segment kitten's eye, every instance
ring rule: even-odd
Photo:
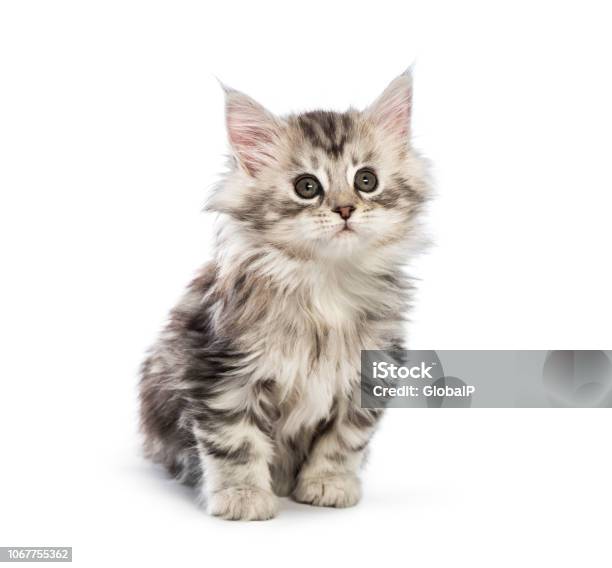
[[[296,193],[301,197],[305,199],[311,199],[315,197],[320,194],[322,189],[320,184],[316,177],[308,175],[301,176],[295,181],[294,186]]]
[[[354,184],[354,188],[362,192],[372,192],[376,189],[378,185],[378,181],[376,176],[374,172],[367,168],[362,168],[355,173]]]

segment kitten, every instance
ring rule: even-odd
[[[410,145],[412,78],[409,72],[397,77],[367,110],[341,113],[316,111],[279,118],[242,93],[226,88],[226,119],[232,153],[231,169],[210,199],[207,208],[221,215],[214,259],[204,266],[170,316],[170,320],[143,365],[140,389],[142,423],[146,454],[184,482],[197,485],[210,513],[228,519],[269,519],[277,513],[279,495],[318,506],[347,507],[356,504],[361,496],[359,470],[381,411],[360,408],[359,384],[360,350],[403,348],[402,322],[410,290],[401,268],[418,237],[417,218],[430,192],[425,163]]]

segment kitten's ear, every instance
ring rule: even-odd
[[[413,82],[412,75],[412,68],[410,68],[394,79],[372,105],[366,109],[367,115],[382,128],[391,134],[408,140],[410,136],[412,103]]]
[[[236,90],[223,86],[225,92],[226,112],[226,121],[229,140],[233,152],[239,163],[246,172],[252,176],[256,175],[264,165],[274,161],[279,138],[280,126],[278,119],[261,105],[248,96]]]

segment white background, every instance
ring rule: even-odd
[[[72,545],[77,566],[460,566],[610,566],[609,530],[612,505],[609,410],[550,410],[394,411],[388,414],[374,443],[361,505],[351,510],[322,510],[283,501],[279,518],[267,523],[228,523],[210,518],[193,504],[193,496],[140,458],[137,431],[137,370],[143,355],[187,281],[210,253],[212,219],[200,212],[207,191],[222,170],[226,150],[222,94],[214,76],[252,95],[276,112],[367,105],[391,79],[416,59],[414,141],[433,162],[438,195],[430,210],[429,228],[436,245],[413,266],[421,281],[411,328],[412,348],[611,349],[610,248],[612,93],[610,15],[604,2],[282,2],[35,2],[20,0],[0,4],[0,240],[1,244],[0,545]]]

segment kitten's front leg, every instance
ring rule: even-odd
[[[293,494],[294,499],[300,502],[319,506],[346,507],[355,505],[361,497],[361,483],[358,475],[368,443],[381,413],[381,410],[362,409],[349,402],[315,442],[310,455],[299,474],[297,484]]]
[[[194,434],[197,441],[204,472],[203,498],[206,502],[208,513],[230,520],[263,520],[272,518],[276,515],[278,508],[277,497],[272,493],[269,467],[272,457],[272,447],[271,440],[257,425],[258,420],[253,420],[253,415],[247,414],[234,421],[229,420],[225,417],[214,424],[207,423],[194,426]]]

